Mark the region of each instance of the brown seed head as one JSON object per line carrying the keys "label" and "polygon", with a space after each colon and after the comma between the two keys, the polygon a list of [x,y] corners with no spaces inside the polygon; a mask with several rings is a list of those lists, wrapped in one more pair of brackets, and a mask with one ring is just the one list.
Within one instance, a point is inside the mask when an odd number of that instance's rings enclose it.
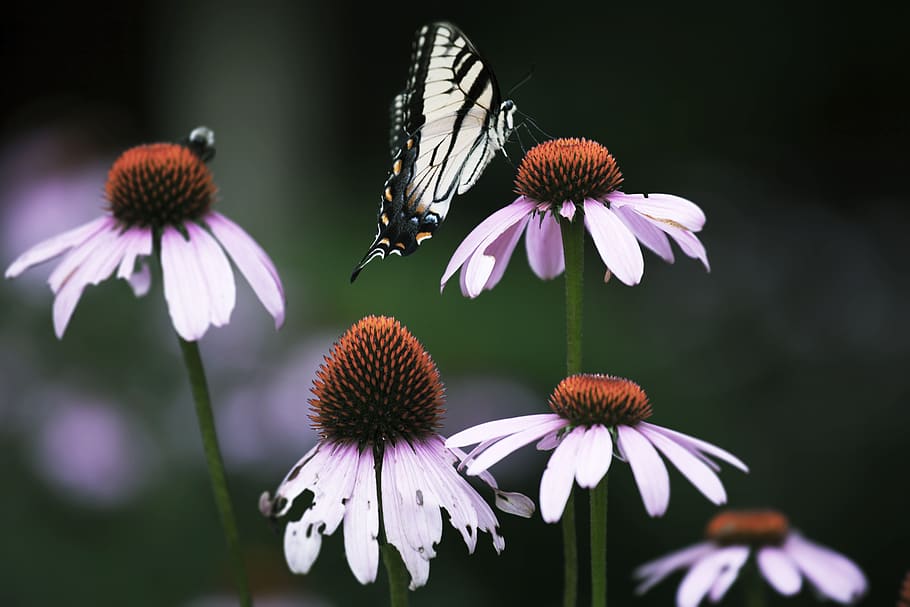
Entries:
{"label": "brown seed head", "polygon": [[755,546],[768,545],[780,545],[785,540],[789,530],[789,521],[783,514],[773,510],[745,510],[741,511],[727,510],[715,516],[708,524],[706,530],[707,538],[721,545],[744,544]]}
{"label": "brown seed head", "polygon": [[423,438],[433,433],[440,425],[444,402],[444,389],[435,363],[417,339],[394,318],[369,316],[354,324],[337,342],[318,370],[312,391],[315,396],[309,400],[312,413],[310,417],[315,427],[325,438],[375,444],[401,438],[407,440]]}
{"label": "brown seed head", "polygon": [[167,225],[179,225],[187,221],[194,220],[205,214],[213,203],[216,190],[210,170],[196,153],[182,145],[167,143],[157,143],[138,146],[127,150],[115,161],[109,172],[105,192],[112,214],[125,225],[160,227]]}
{"label": "brown seed head", "polygon": [[601,374],[579,374],[563,379],[550,396],[549,403],[552,410],[577,425],[602,424],[606,426],[631,425],[648,418],[652,415],[652,408],[645,393],[638,384],[627,379]]}
{"label": "brown seed head", "polygon": [[544,142],[529,150],[520,163],[515,180],[515,191],[535,201],[554,204],[570,201],[580,205],[585,199],[604,200],[605,196],[619,187],[623,180],[619,167],[607,148],[598,143],[583,138],[564,138]]}

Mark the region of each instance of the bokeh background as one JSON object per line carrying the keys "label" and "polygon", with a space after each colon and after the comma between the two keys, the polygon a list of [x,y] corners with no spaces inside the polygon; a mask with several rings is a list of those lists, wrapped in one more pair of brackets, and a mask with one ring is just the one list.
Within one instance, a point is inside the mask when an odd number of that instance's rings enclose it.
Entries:
{"label": "bokeh background", "polygon": [[[650,393],[657,422],[726,447],[751,464],[751,474],[722,471],[732,507],[779,507],[803,533],[852,557],[871,579],[866,605],[891,605],[910,562],[907,435],[910,423],[907,254],[908,78],[907,6],[838,8],[823,3],[530,3],[376,4],[374,13],[343,3],[91,2],[15,5],[0,19],[0,234],[0,266],[37,241],[98,215],[106,171],[119,152],[137,143],[179,139],[201,123],[214,129],[219,150],[212,166],[220,191],[219,209],[246,227],[273,256],[287,289],[288,323],[277,333],[249,289],[241,285],[231,325],[209,331],[202,342],[254,592],[266,607],[385,603],[385,579],[362,588],[345,565],[340,534],[327,540],[311,575],[292,576],[284,565],[280,535],[257,513],[256,502],[316,440],[306,421],[308,388],[314,369],[335,338],[362,315],[380,313],[399,317],[431,351],[448,386],[447,433],[493,418],[539,412],[564,369],[563,283],[534,279],[520,247],[500,286],[474,300],[463,299],[454,283],[440,296],[438,282],[449,255],[472,226],[512,199],[511,180],[522,147],[517,143],[455,204],[442,230],[413,257],[372,263],[353,286],[347,277],[373,237],[377,202],[388,167],[388,104],[405,82],[413,33],[423,22],[446,18],[461,26],[490,61],[505,93],[531,72],[530,80],[511,93],[521,111],[554,136],[586,136],[606,144],[622,164],[627,192],[671,192],[703,206],[712,272],[683,256],[670,266],[647,252],[645,279],[636,289],[602,281],[603,266],[588,244],[584,368],[633,377]],[[231,605],[229,566],[208,484],[188,388],[159,287],[139,301],[120,280],[88,288],[63,341],[53,337],[46,266],[0,287],[0,601],[3,605]],[[413,605],[557,605],[561,591],[560,527],[500,516],[508,548],[498,557],[485,540],[472,558],[448,527],[427,586],[412,595]],[[634,599],[631,571],[645,560],[698,541],[715,508],[673,470],[670,512],[658,521],[647,517],[627,466],[615,465],[610,476],[609,551],[611,605],[670,605],[679,576]],[[546,455],[530,449],[494,468],[501,485],[535,496]],[[813,605],[807,588],[795,599],[769,595],[770,604]],[[738,584],[723,604],[741,604]],[[581,604],[587,602],[586,572],[582,571]]]}

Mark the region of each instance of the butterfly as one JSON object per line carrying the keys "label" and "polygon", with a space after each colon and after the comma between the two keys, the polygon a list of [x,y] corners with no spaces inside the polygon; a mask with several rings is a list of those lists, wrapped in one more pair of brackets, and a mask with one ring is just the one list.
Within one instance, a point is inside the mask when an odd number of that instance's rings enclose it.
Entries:
{"label": "butterfly", "polygon": [[371,259],[394,254],[405,256],[413,253],[424,240],[431,238],[446,216],[453,196],[466,192],[478,179],[497,151],[502,150],[514,127],[513,116],[517,108],[512,100],[502,100],[495,76],[469,39],[454,25],[440,21],[419,28],[413,43],[413,57],[406,89],[394,98],[391,109],[392,121],[390,140],[393,163],[383,188],[377,220],[377,233],[371,246],[352,273],[351,283]]}

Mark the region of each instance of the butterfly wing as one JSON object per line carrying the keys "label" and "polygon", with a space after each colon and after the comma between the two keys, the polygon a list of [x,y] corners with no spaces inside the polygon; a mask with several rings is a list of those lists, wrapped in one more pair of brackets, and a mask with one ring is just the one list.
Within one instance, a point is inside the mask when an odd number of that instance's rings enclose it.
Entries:
{"label": "butterfly wing", "polygon": [[466,191],[474,184],[507,136],[500,118],[500,93],[495,77],[467,37],[450,23],[435,23],[420,28],[414,40],[413,57],[407,88],[393,100],[391,142],[393,157],[392,169],[384,185],[378,216],[377,234],[372,245],[352,274],[352,282],[364,266],[375,257],[383,258],[390,254],[408,255],[414,252],[422,241],[431,237],[446,215],[453,197]]}

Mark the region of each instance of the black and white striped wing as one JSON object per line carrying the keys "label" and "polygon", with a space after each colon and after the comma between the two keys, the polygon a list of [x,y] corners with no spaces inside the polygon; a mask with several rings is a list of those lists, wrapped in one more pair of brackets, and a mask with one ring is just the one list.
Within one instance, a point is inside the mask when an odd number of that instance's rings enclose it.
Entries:
{"label": "black and white striped wing", "polygon": [[511,128],[512,102],[502,104],[497,83],[493,74],[469,40],[455,26],[445,23],[436,23],[420,28],[414,42],[414,53],[407,88],[393,100],[391,137],[393,165],[384,186],[378,218],[377,234],[372,245],[352,275],[352,281],[369,260],[391,254],[407,255],[414,252],[422,241],[431,237],[446,216],[453,196],[467,191],[477,180],[494,155],[502,146]]}

